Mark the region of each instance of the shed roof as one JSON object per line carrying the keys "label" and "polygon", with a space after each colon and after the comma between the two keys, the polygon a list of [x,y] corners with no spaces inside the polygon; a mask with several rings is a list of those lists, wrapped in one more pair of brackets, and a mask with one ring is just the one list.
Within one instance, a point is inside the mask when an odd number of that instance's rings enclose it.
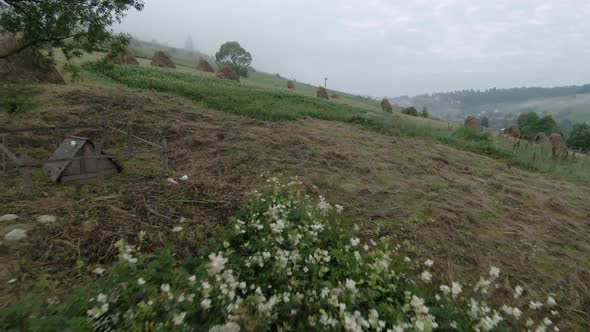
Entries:
{"label": "shed roof", "polygon": [[[89,138],[74,136],[67,136],[51,157],[50,160],[61,159],[74,158],[84,145],[89,144],[94,148],[94,145]],[[43,167],[52,181],[55,182],[59,179],[65,169],[69,166],[72,161],[70,159],[65,161],[60,161],[45,163]],[[113,159],[108,159],[116,165],[119,170],[122,169]]]}

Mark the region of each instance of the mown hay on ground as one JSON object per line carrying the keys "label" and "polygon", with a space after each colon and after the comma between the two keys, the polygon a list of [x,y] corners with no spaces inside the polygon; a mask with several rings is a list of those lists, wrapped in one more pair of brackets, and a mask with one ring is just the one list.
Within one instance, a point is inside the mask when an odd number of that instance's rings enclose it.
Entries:
{"label": "mown hay on ground", "polygon": [[319,87],[317,91],[317,97],[320,98],[329,100],[329,96],[327,91],[324,87],[320,86]]}
{"label": "mown hay on ground", "polygon": [[[11,82],[26,81],[42,83],[65,84],[65,80],[56,68],[54,61],[44,55],[35,48],[28,48],[6,59],[0,59],[0,82]],[[19,41],[11,37],[0,38],[0,54],[4,54],[19,47]]]}
{"label": "mown hay on ground", "polygon": [[411,106],[412,107],[407,107],[402,109],[402,113],[408,115],[412,116],[417,117],[419,114],[415,107]]}
{"label": "mown hay on ground", "polygon": [[152,57],[151,66],[169,68],[176,68],[176,66],[169,55],[169,54],[163,51],[156,51]]}
{"label": "mown hay on ground", "polygon": [[481,131],[482,129],[480,121],[476,118],[472,116],[468,116],[466,119],[464,124],[466,128],[468,128],[476,130]]}
{"label": "mown hay on ground", "polygon": [[201,58],[199,61],[197,68],[200,71],[213,73],[214,71],[215,73],[214,69],[207,60]]}
{"label": "mown hay on ground", "polygon": [[216,76],[218,78],[231,80],[239,82],[240,80],[240,76],[231,68],[227,66],[221,66],[218,70]]}
{"label": "mown hay on ground", "polygon": [[287,80],[287,88],[293,90],[295,90],[295,85],[293,81],[289,80],[288,82]]}
{"label": "mown hay on ground", "polygon": [[388,99],[384,98],[383,99],[381,102],[381,106],[383,111],[388,112],[392,112],[393,110],[393,109],[392,105]]}

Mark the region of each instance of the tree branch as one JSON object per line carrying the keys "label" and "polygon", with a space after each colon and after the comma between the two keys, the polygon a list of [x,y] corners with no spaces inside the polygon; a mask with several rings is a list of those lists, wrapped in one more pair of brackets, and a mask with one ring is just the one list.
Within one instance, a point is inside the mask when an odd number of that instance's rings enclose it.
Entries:
{"label": "tree branch", "polygon": [[0,59],[6,59],[19,53],[23,51],[28,48],[32,47],[40,43],[53,42],[57,42],[65,40],[69,38],[71,38],[83,35],[86,33],[76,33],[78,34],[73,34],[68,36],[48,39],[39,39],[31,41],[22,45],[15,49],[11,50],[6,54],[0,54]]}

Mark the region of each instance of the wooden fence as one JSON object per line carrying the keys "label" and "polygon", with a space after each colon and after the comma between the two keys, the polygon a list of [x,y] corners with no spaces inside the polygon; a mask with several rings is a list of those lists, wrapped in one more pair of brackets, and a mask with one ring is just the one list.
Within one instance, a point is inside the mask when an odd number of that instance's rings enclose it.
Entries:
{"label": "wooden fence", "polygon": [[[168,158],[168,147],[167,140],[163,139],[160,145],[132,134],[131,126],[129,126],[126,131],[104,124],[99,125],[87,125],[65,126],[45,127],[29,128],[6,130],[0,130],[0,148],[2,172],[6,172],[8,168],[7,162],[10,161],[19,169],[23,179],[23,192],[29,195],[32,191],[32,168],[65,161],[69,162],[77,160],[92,160],[128,158],[132,156],[147,155],[157,155],[162,161],[162,167],[165,172],[169,171]],[[109,144],[113,132],[124,134],[127,138],[127,151],[124,153],[103,155],[102,150],[98,143],[94,141],[95,155],[91,156],[44,160],[38,160],[30,159],[26,152],[17,157],[15,153],[8,148],[8,137],[13,134],[31,132],[52,132],[57,148],[62,144],[61,134],[68,130],[72,130],[76,129],[92,129],[103,132],[105,145]],[[101,166],[98,166],[96,178],[98,185],[102,185],[104,178]],[[154,149],[149,150],[135,150],[136,142],[145,143]],[[98,161],[97,165],[102,165]]]}

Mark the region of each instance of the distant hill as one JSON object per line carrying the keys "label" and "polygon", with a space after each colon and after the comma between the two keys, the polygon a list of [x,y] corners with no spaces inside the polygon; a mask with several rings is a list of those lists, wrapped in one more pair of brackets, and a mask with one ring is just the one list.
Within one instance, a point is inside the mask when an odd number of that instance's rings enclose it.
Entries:
{"label": "distant hill", "polygon": [[418,108],[427,107],[431,113],[437,116],[451,120],[461,120],[469,115],[481,117],[486,116],[492,120],[492,126],[499,128],[506,127],[515,121],[517,115],[522,112],[533,111],[542,114],[553,114],[559,122],[590,122],[590,83],[582,86],[576,85],[550,88],[534,87],[513,88],[509,89],[465,90],[450,92],[418,95],[413,97],[402,96],[391,99],[401,106],[413,105]]}

